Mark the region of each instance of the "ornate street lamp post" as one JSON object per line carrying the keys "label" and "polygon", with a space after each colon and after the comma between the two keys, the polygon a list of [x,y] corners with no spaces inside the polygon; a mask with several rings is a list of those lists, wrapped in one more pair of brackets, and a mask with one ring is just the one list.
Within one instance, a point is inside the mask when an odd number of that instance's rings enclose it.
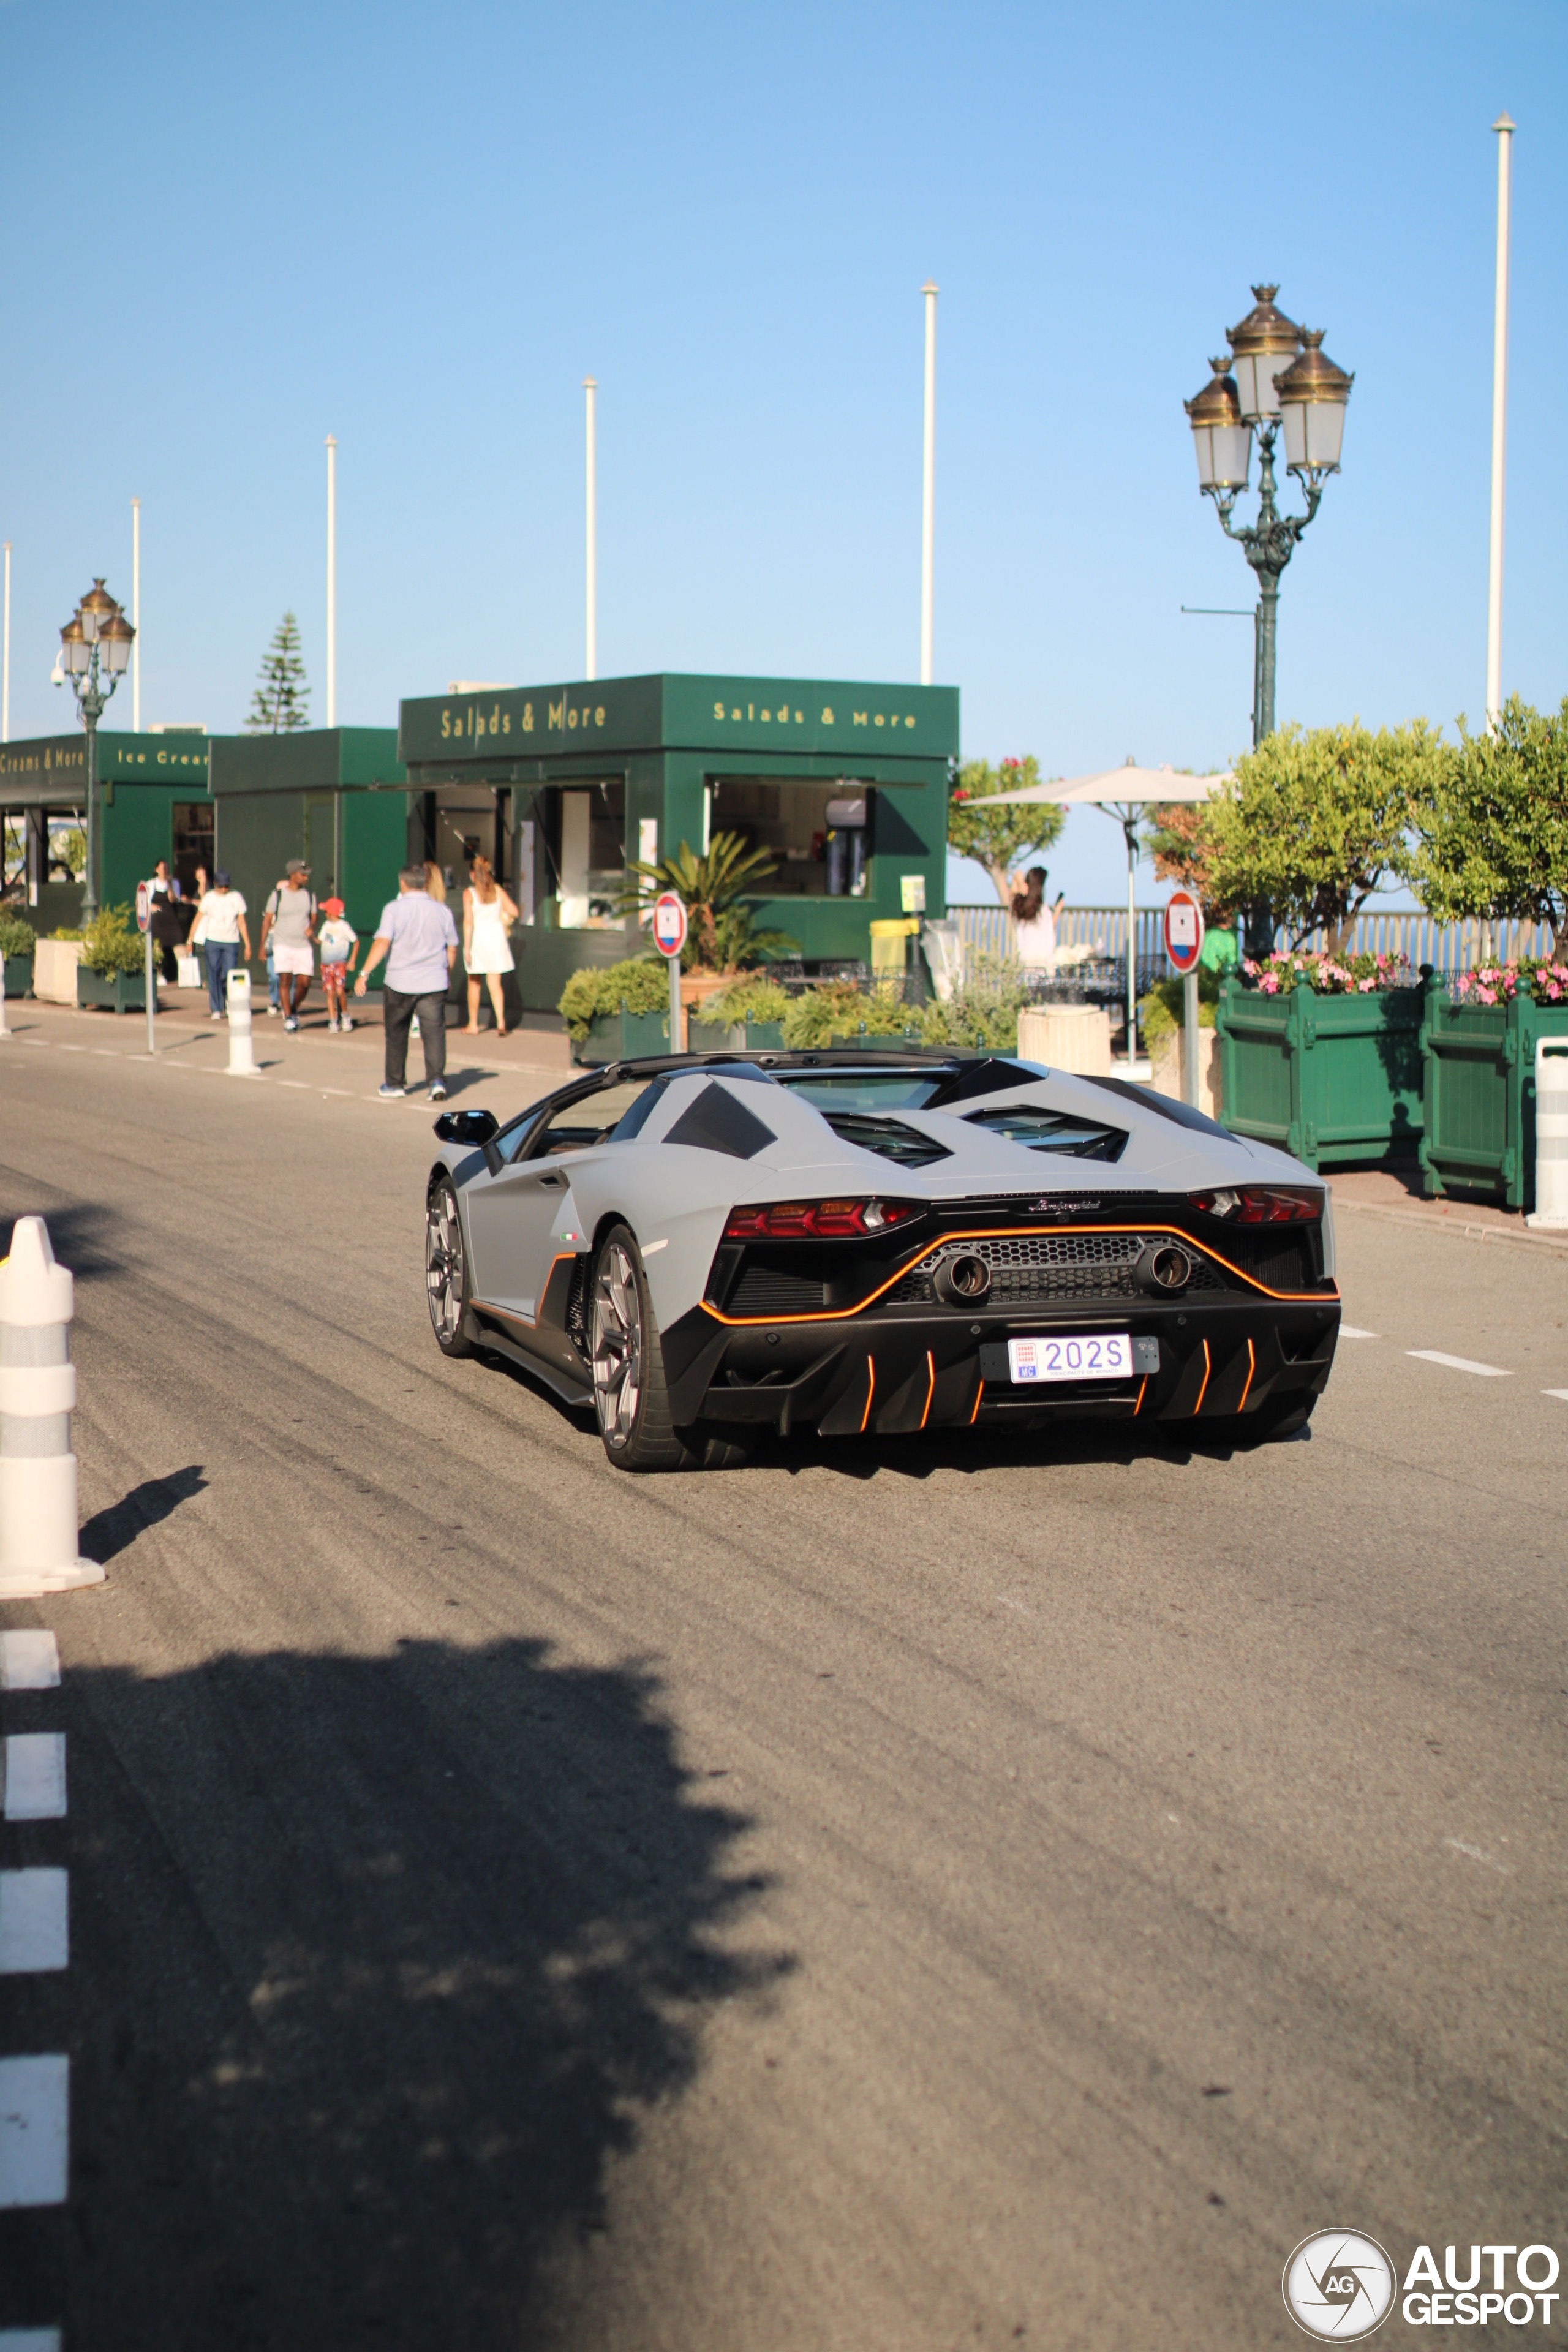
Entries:
{"label": "ornate street lamp post", "polygon": [[[1241,546],[1258,577],[1259,591],[1255,624],[1254,747],[1274,730],[1277,615],[1279,580],[1301,535],[1317,513],[1326,476],[1339,470],[1345,410],[1353,379],[1321,352],[1322,331],[1303,331],[1274,308],[1275,285],[1254,286],[1256,308],[1228,333],[1231,361],[1213,360],[1211,381],[1194,399],[1184,404],[1194,436],[1202,491],[1214,499],[1223,530]],[[1301,480],[1308,502],[1304,515],[1281,514],[1275,505],[1274,451],[1282,426],[1288,470]],[[1233,529],[1231,517],[1237,494],[1247,488],[1253,432],[1258,444],[1258,511],[1254,525]]]}
{"label": "ornate street lamp post", "polygon": [[101,577],[97,579],[63,630],[55,682],[69,678],[85,730],[87,757],[86,851],[83,904],[84,921],[90,922],[98,911],[99,856],[96,733],[99,719],[128,665],[135,630],[126,619],[121,606],[108,593]]}

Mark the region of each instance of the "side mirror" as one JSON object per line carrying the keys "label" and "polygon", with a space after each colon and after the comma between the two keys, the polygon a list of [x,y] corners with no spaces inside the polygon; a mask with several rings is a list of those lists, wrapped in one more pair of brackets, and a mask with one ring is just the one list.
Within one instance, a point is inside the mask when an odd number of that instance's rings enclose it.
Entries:
{"label": "side mirror", "polygon": [[437,1138],[444,1141],[481,1148],[491,1141],[499,1132],[499,1122],[493,1113],[483,1108],[443,1113],[434,1123],[434,1130]]}

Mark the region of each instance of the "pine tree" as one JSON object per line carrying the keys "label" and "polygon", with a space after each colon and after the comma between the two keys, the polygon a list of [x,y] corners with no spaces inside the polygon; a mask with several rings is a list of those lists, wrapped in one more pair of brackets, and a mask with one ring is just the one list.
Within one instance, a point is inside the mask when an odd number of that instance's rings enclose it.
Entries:
{"label": "pine tree", "polygon": [[254,692],[251,710],[246,724],[247,732],[258,733],[296,731],[309,727],[309,688],[300,653],[300,641],[296,615],[287,611],[276,631],[260,669],[260,682]]}

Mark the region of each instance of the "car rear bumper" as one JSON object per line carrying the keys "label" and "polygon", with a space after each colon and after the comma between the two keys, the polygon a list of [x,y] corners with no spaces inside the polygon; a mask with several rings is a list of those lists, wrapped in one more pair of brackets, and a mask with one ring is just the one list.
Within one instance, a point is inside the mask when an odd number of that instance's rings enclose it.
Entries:
{"label": "car rear bumper", "polygon": [[[1225,1421],[1316,1397],[1326,1384],[1339,1332],[1340,1302],[1332,1296],[1288,1306],[1241,1297],[1217,1301],[994,1309],[872,1312],[846,1321],[811,1319],[736,1328],[699,1307],[663,1335],[672,1416],[678,1425],[763,1425],[783,1434],[808,1430],[823,1436],[906,1433],[939,1427],[1036,1424],[1066,1417],[1135,1418],[1160,1424]],[[1133,1339],[1136,1371],[1131,1380],[1013,1386],[1007,1373],[1007,1339],[1124,1330]]]}

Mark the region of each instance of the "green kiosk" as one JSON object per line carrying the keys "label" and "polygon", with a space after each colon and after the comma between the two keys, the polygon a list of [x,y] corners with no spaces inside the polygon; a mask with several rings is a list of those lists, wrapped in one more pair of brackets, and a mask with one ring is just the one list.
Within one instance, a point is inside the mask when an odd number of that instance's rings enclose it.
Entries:
{"label": "green kiosk", "polygon": [[216,860],[248,903],[253,948],[259,940],[261,911],[291,857],[303,857],[311,868],[311,891],[319,900],[342,897],[348,919],[367,940],[386,901],[396,895],[398,871],[410,852],[405,780],[393,729],[340,728],[212,739],[211,785],[216,822]]}
{"label": "green kiosk", "polygon": [[475,853],[486,855],[520,905],[518,984],[525,1010],[552,1013],[572,971],[638,953],[647,936],[616,909],[626,864],[705,848],[717,833],[735,833],[773,859],[774,871],[754,903],[758,925],[787,933],[807,970],[869,961],[872,923],[917,927],[920,916],[943,913],[949,770],[959,752],[959,690],[863,682],[658,674],[568,685],[466,691],[402,701],[397,750],[406,770],[415,850],[450,870],[456,899]]}
{"label": "green kiosk", "polygon": [[[151,876],[157,859],[166,859],[187,894],[194,888],[197,865],[211,868],[214,862],[213,804],[208,787],[210,739],[200,730],[169,730],[157,733],[98,732],[100,904],[131,905],[138,882]],[[80,923],[83,889],[64,856],[63,831],[86,829],[86,737],[79,728],[68,734],[0,745],[0,826],[5,842],[3,887],[7,902],[43,935]]]}

